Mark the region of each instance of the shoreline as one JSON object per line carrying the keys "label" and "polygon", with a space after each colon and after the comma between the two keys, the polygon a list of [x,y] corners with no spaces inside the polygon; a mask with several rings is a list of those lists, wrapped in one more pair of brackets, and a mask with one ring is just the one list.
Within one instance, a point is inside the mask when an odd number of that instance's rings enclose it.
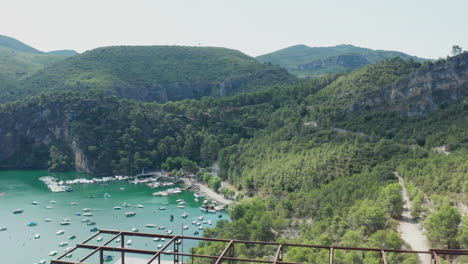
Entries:
{"label": "shoreline", "polygon": [[217,193],[209,187],[201,182],[192,180],[186,177],[179,178],[183,181],[186,186],[192,186],[197,185],[199,188],[199,192],[205,195],[207,199],[214,201],[223,205],[229,206],[233,201],[225,198],[220,194]]}

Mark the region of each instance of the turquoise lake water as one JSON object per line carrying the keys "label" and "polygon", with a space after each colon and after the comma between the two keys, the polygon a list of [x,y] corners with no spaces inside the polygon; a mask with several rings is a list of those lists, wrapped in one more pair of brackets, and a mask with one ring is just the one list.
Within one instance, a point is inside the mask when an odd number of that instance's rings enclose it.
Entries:
{"label": "turquoise lake water", "polygon": [[[202,231],[191,222],[196,221],[203,222],[197,219],[203,215],[205,221],[210,219],[213,225],[201,224],[204,228],[214,227],[218,219],[227,219],[228,215],[223,213],[222,218],[218,218],[218,214],[203,213],[198,208],[204,200],[195,201],[194,193],[187,191],[180,194],[163,197],[156,197],[151,194],[162,189],[152,189],[142,184],[134,184],[124,181],[109,182],[108,185],[94,184],[83,184],[70,186],[76,191],[71,192],[53,193],[38,178],[48,175],[52,175],[62,180],[87,177],[86,175],[75,173],[56,173],[52,174],[46,171],[0,171],[0,227],[7,227],[6,231],[0,231],[0,254],[2,263],[28,264],[37,263],[43,259],[49,260],[57,257],[65,252],[65,248],[72,247],[77,243],[81,243],[96,233],[89,231],[95,226],[101,229],[112,229],[130,231],[134,227],[138,228],[139,232],[165,234],[167,230],[172,229],[174,235],[185,235],[194,236],[194,232],[199,231],[202,236]],[[133,242],[129,247],[142,249],[157,250],[157,245],[165,242],[155,242],[151,239],[146,238],[132,238]],[[88,217],[97,224],[91,227],[81,221],[87,217],[74,215],[78,212],[83,214],[82,208],[91,208],[93,216]],[[76,261],[92,251],[81,250],[73,252],[73,257],[66,260]],[[183,241],[184,251],[188,252],[191,247],[196,246],[197,242],[193,241]],[[88,242],[99,246],[114,235],[102,235],[102,243],[95,240]],[[123,203],[130,203],[130,207],[119,210],[113,210],[113,206],[122,206]],[[186,203],[183,209],[178,208],[177,199],[183,199]],[[67,217],[71,224],[65,227],[59,224]],[[131,211],[138,213],[133,217],[126,217],[124,213]],[[86,263],[97,263],[97,256],[89,259]],[[17,209],[23,209],[25,213],[19,214],[11,213]],[[48,256],[50,251],[58,251],[57,255],[53,257]],[[157,228],[146,228],[145,224],[155,224]],[[64,235],[56,235],[57,230],[65,230]],[[59,247],[59,242],[68,242],[67,246]],[[119,257],[117,253],[110,253],[116,261]],[[186,211],[189,216],[185,219],[180,216]],[[36,222],[38,226],[26,226],[30,222]],[[189,230],[182,230],[182,225],[189,225]],[[45,218],[51,218],[52,222],[44,222]],[[39,239],[34,238],[34,234],[41,234]],[[108,246],[118,246],[118,243],[113,242]],[[72,235],[77,237],[72,240],[67,238]],[[170,215],[174,215],[174,221],[170,221]],[[160,225],[167,228],[163,230],[159,230]],[[109,198],[104,197],[106,193],[111,194]],[[135,205],[143,205],[145,208],[139,208]],[[38,205],[33,205],[32,201],[37,201]],[[166,210],[159,210],[160,207],[166,207]],[[70,205],[73,201],[79,205]],[[54,208],[47,209],[48,205]]]}

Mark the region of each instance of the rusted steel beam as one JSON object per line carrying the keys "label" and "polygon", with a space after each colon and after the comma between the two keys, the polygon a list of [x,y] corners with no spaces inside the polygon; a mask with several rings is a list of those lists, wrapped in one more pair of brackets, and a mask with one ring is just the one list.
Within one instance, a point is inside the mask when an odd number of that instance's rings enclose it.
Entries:
{"label": "rusted steel beam", "polygon": [[332,246],[329,250],[329,264],[333,264],[333,259],[334,249]]}
{"label": "rusted steel beam", "polygon": [[439,253],[440,254],[449,254],[464,255],[468,255],[468,250],[460,249],[430,249],[430,251]]}
{"label": "rusted steel beam", "polygon": [[[89,258],[90,257],[98,251],[101,250],[99,249],[108,245],[108,244],[121,235],[121,233],[118,233],[117,235],[113,237],[104,244],[95,248],[95,250],[90,253],[79,261],[82,262]],[[77,246],[78,248],[78,243]],[[89,241],[88,239],[87,241]]]}
{"label": "rusted steel beam", "polygon": [[383,264],[387,264],[387,262],[386,255],[384,250],[381,250],[381,256],[383,263]]}
{"label": "rusted steel beam", "polygon": [[223,259],[223,258],[227,252],[232,246],[235,243],[231,240],[225,248],[215,263],[216,264],[220,264]]}
{"label": "rusted steel beam", "polygon": [[436,252],[434,250],[432,253],[432,257],[436,264],[441,264],[440,260]]}
{"label": "rusted steel beam", "polygon": [[162,247],[160,251],[155,254],[154,255],[149,261],[147,264],[151,264],[154,260],[160,256],[162,252],[163,251],[169,247],[175,240],[176,242],[177,237],[178,236],[174,237],[166,244],[166,245]]}
{"label": "rusted steel beam", "polygon": [[282,260],[283,245],[281,243],[278,247],[277,252],[276,250],[275,258],[273,263],[275,264]]}

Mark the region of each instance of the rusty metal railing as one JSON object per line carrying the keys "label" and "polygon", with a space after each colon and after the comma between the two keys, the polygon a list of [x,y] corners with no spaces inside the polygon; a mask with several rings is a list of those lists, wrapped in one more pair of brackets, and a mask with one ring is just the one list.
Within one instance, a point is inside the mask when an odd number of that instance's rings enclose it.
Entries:
{"label": "rusty metal railing", "polygon": [[[109,230],[101,230],[82,243],[77,245],[69,251],[60,256],[56,259],[51,261],[51,264],[87,264],[83,262],[98,252],[100,264],[104,264],[104,252],[108,251],[121,253],[121,264],[125,264],[125,253],[133,253],[151,256],[146,264],[160,264],[162,255],[169,255],[173,256],[173,263],[180,263],[180,257],[189,257],[192,259],[201,258],[211,260],[210,263],[220,264],[224,261],[231,262],[260,263],[283,264],[301,264],[297,263],[283,261],[285,248],[299,248],[322,249],[328,250],[329,254],[329,264],[334,264],[334,252],[337,250],[354,251],[371,252],[378,252],[380,255],[380,263],[387,264],[387,258],[386,254],[392,252],[399,253],[422,254],[427,254],[431,256],[431,263],[436,264],[441,264],[440,255],[448,255],[453,256],[468,255],[468,250],[438,249],[431,249],[428,251],[415,251],[390,249],[328,246],[270,242],[234,240],[171,235],[144,233]],[[179,252],[179,244],[184,240],[189,240],[219,242],[228,243],[220,255],[207,255]],[[234,257],[234,249],[236,244],[266,245],[278,246],[273,259],[269,260],[242,258]],[[128,248],[124,247],[124,240],[125,236],[136,237],[161,238],[169,239],[165,246],[157,250],[148,250]],[[64,260],[65,257],[78,249],[86,249],[93,250],[89,254],[77,261]],[[114,236],[102,245],[93,245],[85,244],[101,234],[113,234]],[[120,247],[113,247],[107,246],[113,241],[119,237],[121,241]],[[167,250],[172,245],[174,250]]]}

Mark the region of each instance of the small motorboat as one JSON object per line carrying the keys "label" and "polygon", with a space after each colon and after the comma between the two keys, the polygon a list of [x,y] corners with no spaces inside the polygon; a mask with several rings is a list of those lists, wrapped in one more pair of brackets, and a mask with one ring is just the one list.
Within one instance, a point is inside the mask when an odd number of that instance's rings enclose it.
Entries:
{"label": "small motorboat", "polygon": [[87,212],[91,211],[91,208],[83,208],[82,210],[83,212]]}
{"label": "small motorboat", "polygon": [[171,223],[174,219],[174,215],[171,214],[170,217],[170,218]]}
{"label": "small motorboat", "polygon": [[153,228],[158,227],[156,225],[152,224],[146,224],[146,227],[149,228]]}
{"label": "small motorboat", "polygon": [[43,222],[51,222],[53,220],[49,218],[47,218],[43,220],[45,221]]}
{"label": "small motorboat", "polygon": [[70,253],[64,256],[67,258],[72,258],[73,254],[72,256],[72,253]]}
{"label": "small motorboat", "polygon": [[59,245],[59,247],[64,247],[68,245],[68,242],[60,242]]}
{"label": "small motorboat", "polygon": [[161,240],[159,237],[157,237],[152,240],[155,242],[157,242]]}
{"label": "small motorboat", "polygon": [[188,217],[188,213],[186,212],[185,212],[180,216],[183,218],[187,218]]}
{"label": "small motorboat", "polygon": [[1,226],[0,231],[6,231],[7,229],[7,227],[2,227]]}
{"label": "small motorboat", "polygon": [[122,240],[119,238],[118,238],[114,241],[117,243],[118,243]]}
{"label": "small motorboat", "polygon": [[70,205],[71,205],[75,206],[79,204],[75,202],[71,202]]}
{"label": "small motorboat", "polygon": [[142,205],[137,205],[138,208],[144,208],[144,206]]}
{"label": "small motorboat", "polygon": [[49,203],[54,204],[56,203],[56,201],[52,200],[50,201],[49,202]]}
{"label": "small motorboat", "polygon": [[162,244],[158,244],[157,247],[158,248],[162,248],[163,245]]}
{"label": "small motorboat", "polygon": [[222,214],[220,214],[219,213],[218,218],[222,218]]}
{"label": "small motorboat", "polygon": [[46,264],[47,261],[44,259],[42,259],[37,263],[42,264]]}
{"label": "small motorboat", "polygon": [[173,230],[167,230],[167,232],[166,233],[170,235],[171,234],[173,233]]}
{"label": "small motorboat", "polygon": [[178,205],[177,207],[181,209],[186,208],[182,205]]}
{"label": "small motorboat", "polygon": [[65,231],[64,230],[60,230],[56,232],[56,235],[61,235],[65,233]]}
{"label": "small motorboat", "polygon": [[165,238],[161,238],[161,241],[164,242],[165,240]]}
{"label": "small motorboat", "polygon": [[183,228],[185,230],[186,230],[190,227],[188,225],[184,225]]}
{"label": "small motorboat", "polygon": [[205,228],[203,226],[199,226],[199,230],[203,230]]}
{"label": "small motorboat", "polygon": [[37,201],[33,201],[32,204],[33,205],[38,205],[38,202]]}
{"label": "small motorboat", "polygon": [[47,206],[46,209],[53,209],[53,206]]}
{"label": "small motorboat", "polygon": [[76,236],[74,235],[72,235],[67,238],[71,240],[72,240],[76,238]]}
{"label": "small motorboat", "polygon": [[96,197],[95,195],[90,195],[87,197],[92,199]]}
{"label": "small motorboat", "polygon": [[127,217],[132,217],[136,215],[136,212],[126,212],[125,215]]}
{"label": "small motorboat", "polygon": [[194,234],[194,235],[198,235],[199,233],[199,231],[195,231]]}
{"label": "small motorboat", "polygon": [[112,196],[110,194],[106,193],[105,192],[104,198],[109,198]]}
{"label": "small motorboat", "polygon": [[33,226],[37,226],[37,223],[35,222],[30,222],[26,225],[32,227]]}
{"label": "small motorboat", "polygon": [[99,228],[95,227],[94,227],[90,229],[90,232],[95,232],[99,231]]}
{"label": "small motorboat", "polygon": [[60,224],[60,225],[65,226],[66,225],[70,225],[70,222],[66,221],[62,221]]}
{"label": "small motorboat", "polygon": [[182,201],[177,204],[182,205],[186,204],[186,202],[184,201]]}
{"label": "small motorboat", "polygon": [[49,256],[54,256],[59,252],[55,251],[51,251],[50,253],[49,251]]}
{"label": "small motorboat", "polygon": [[200,220],[203,220],[204,218],[204,216],[201,216],[196,219]]}
{"label": "small motorboat", "polygon": [[83,216],[93,216],[93,213],[91,213],[87,212],[89,213],[84,213]]}
{"label": "small motorboat", "polygon": [[22,209],[17,209],[13,211],[13,214],[21,214],[25,211]]}
{"label": "small motorboat", "polygon": [[81,213],[80,212],[76,212],[75,215],[77,216],[81,216]]}
{"label": "small motorboat", "polygon": [[123,203],[123,207],[130,207],[130,204],[126,203]]}
{"label": "small motorboat", "polygon": [[130,230],[133,232],[139,232],[139,229],[135,227],[134,227]]}
{"label": "small motorboat", "polygon": [[89,226],[95,225],[97,223],[93,221],[92,221],[85,223]]}
{"label": "small motorboat", "polygon": [[127,241],[126,244],[128,245],[132,245],[133,241],[131,239]]}
{"label": "small motorboat", "polygon": [[91,221],[90,220],[90,218],[84,218],[84,220],[83,218],[81,222],[84,223]]}
{"label": "small motorboat", "polygon": [[157,229],[162,230],[166,229],[166,227],[165,226],[161,226]]}
{"label": "small motorboat", "polygon": [[68,247],[63,251],[68,252],[70,251],[74,248],[72,247]]}
{"label": "small motorboat", "polygon": [[99,242],[103,240],[104,239],[100,236],[98,237],[97,238],[98,243]]}
{"label": "small motorboat", "polygon": [[113,256],[109,255],[105,255],[103,258],[104,261],[107,262],[112,261],[113,260]]}
{"label": "small motorboat", "polygon": [[168,208],[164,207],[160,207],[159,210],[166,210]]}
{"label": "small motorboat", "polygon": [[115,210],[119,210],[123,209],[119,206],[116,206],[112,208]]}
{"label": "small motorboat", "polygon": [[40,234],[35,234],[34,237],[34,239],[39,239],[40,238]]}

